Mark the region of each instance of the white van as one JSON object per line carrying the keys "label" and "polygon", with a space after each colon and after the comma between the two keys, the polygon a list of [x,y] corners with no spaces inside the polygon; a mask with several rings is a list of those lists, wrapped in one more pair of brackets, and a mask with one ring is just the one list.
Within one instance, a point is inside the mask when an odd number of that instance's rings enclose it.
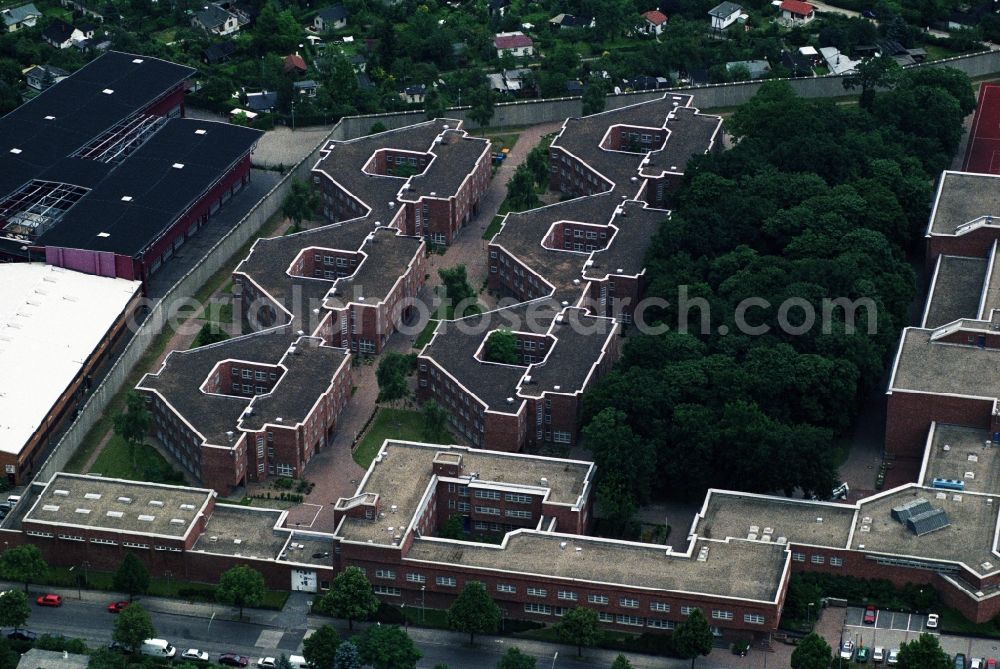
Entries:
{"label": "white van", "polygon": [[308,664],[303,656],[297,655],[290,655],[288,658],[289,662],[291,665],[292,669],[310,669]]}
{"label": "white van", "polygon": [[145,640],[142,645],[140,651],[144,655],[162,658],[173,658],[176,654],[176,648],[168,643],[166,640],[153,638]]}

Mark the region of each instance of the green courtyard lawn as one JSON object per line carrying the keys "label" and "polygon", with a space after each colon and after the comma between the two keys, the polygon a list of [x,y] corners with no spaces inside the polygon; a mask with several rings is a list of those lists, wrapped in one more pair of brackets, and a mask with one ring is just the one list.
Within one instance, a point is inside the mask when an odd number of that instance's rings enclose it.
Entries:
{"label": "green courtyard lawn", "polygon": [[110,477],[164,483],[184,483],[183,476],[152,446],[145,444],[136,447],[134,464],[127,444],[121,437],[114,435],[101,452],[90,469],[90,473],[100,474],[105,477]]}
{"label": "green courtyard lawn", "polygon": [[433,319],[429,319],[427,324],[414,341],[413,347],[417,349],[421,349],[430,341],[439,322],[438,320]]}
{"label": "green courtyard lawn", "polygon": [[[427,441],[423,433],[424,419],[421,412],[401,409],[381,408],[375,418],[369,431],[353,453],[353,458],[356,463],[367,469],[386,439],[393,439],[423,442]],[[449,434],[447,439],[437,441],[437,443],[455,443]]]}

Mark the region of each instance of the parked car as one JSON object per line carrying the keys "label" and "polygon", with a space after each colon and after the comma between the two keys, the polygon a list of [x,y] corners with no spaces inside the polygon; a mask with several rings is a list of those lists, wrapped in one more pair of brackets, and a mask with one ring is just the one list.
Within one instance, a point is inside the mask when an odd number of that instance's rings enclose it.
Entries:
{"label": "parked car", "polygon": [[997,669],[997,661],[993,658],[989,658],[986,663],[986,669]]}
{"label": "parked car", "polygon": [[263,657],[258,659],[257,663],[258,667],[265,669],[273,669],[277,666],[277,662],[276,658],[272,657]]}
{"label": "parked car", "polygon": [[189,648],[181,656],[182,660],[201,662],[206,662],[209,660],[209,656],[208,652],[193,648]]}
{"label": "parked car", "polygon": [[44,594],[46,595],[39,596],[36,601],[39,606],[43,606],[56,607],[61,606],[62,602],[61,596],[56,594]]}
{"label": "parked car", "polygon": [[844,640],[840,648],[839,657],[845,660],[849,660],[853,659],[855,649],[853,641],[849,640]]}
{"label": "parked car", "polygon": [[889,665],[898,665],[898,659],[899,649],[890,649],[886,662]]}
{"label": "parked car", "polygon": [[883,647],[876,646],[873,651],[872,656],[872,660],[876,663],[882,663],[885,659],[885,651]]}
{"label": "parked car", "polygon": [[875,624],[876,621],[877,611],[876,607],[873,605],[868,605],[865,610],[863,621],[864,624]]}
{"label": "parked car", "polygon": [[958,653],[954,658],[954,669],[966,669],[966,656],[962,653]]}
{"label": "parked car", "polygon": [[28,630],[19,629],[15,629],[7,635],[7,638],[11,640],[33,642],[37,640],[37,634]]}
{"label": "parked car", "polygon": [[970,664],[970,669],[984,669],[984,660],[981,658],[972,658]]}
{"label": "parked car", "polygon": [[935,613],[931,613],[927,615],[926,628],[934,629],[938,627],[939,623],[939,615]]}
{"label": "parked car", "polygon": [[860,646],[857,650],[855,661],[858,663],[867,663],[869,659],[870,655],[870,648],[865,646]]}
{"label": "parked car", "polygon": [[223,665],[235,667],[248,667],[248,657],[233,653],[225,653],[220,656],[218,662]]}
{"label": "parked car", "polygon": [[129,605],[129,601],[116,601],[108,604],[107,609],[109,613],[117,614]]}

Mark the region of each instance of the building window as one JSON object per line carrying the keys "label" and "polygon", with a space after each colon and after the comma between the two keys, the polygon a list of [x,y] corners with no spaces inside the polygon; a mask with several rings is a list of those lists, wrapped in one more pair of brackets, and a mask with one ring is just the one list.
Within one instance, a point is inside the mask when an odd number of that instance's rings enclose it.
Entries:
{"label": "building window", "polygon": [[521,510],[515,510],[509,509],[505,512],[507,517],[521,519],[531,519],[533,514],[529,511]]}
{"label": "building window", "polygon": [[820,565],[825,563],[825,557],[822,555],[814,555],[816,554],[810,556],[811,563]]}
{"label": "building window", "polygon": [[792,557],[793,561],[798,562],[804,562],[805,560],[805,556],[803,553],[799,553],[793,552]]}
{"label": "building window", "polygon": [[578,601],[578,593],[571,591],[563,591],[561,590],[557,592],[557,598],[561,600],[572,601]]}
{"label": "building window", "polygon": [[699,607],[689,606],[682,606],[680,610],[681,614],[686,616],[690,615],[690,614]]}
{"label": "building window", "polygon": [[589,594],[588,597],[588,603],[595,604],[609,604],[609,597],[605,595]]}
{"label": "building window", "polygon": [[671,630],[675,628],[675,624],[673,621],[661,619],[647,618],[646,625],[651,628]]}
{"label": "building window", "polygon": [[374,593],[377,594],[389,596],[394,596],[398,597],[401,596],[401,591],[399,588],[387,586],[379,585],[374,585],[373,588]]}
{"label": "building window", "polygon": [[496,585],[497,592],[512,593],[516,593],[517,589],[515,585],[511,584],[504,584],[500,583]]}
{"label": "building window", "polygon": [[537,603],[524,603],[524,612],[547,615],[551,615],[551,608],[549,605]]}
{"label": "building window", "polygon": [[636,616],[626,615],[616,615],[616,623],[624,625],[641,626],[645,624],[644,618]]}
{"label": "building window", "polygon": [[484,515],[491,515],[500,516],[500,509],[495,507],[476,506],[475,509],[476,512]]}
{"label": "building window", "polygon": [[622,597],[620,600],[620,606],[626,608],[638,608],[639,604],[638,600],[632,598]]}
{"label": "building window", "polygon": [[394,570],[378,569],[375,572],[376,579],[377,578],[390,580],[394,580],[396,577]]}
{"label": "building window", "polygon": [[744,622],[752,624],[764,624],[765,620],[765,616],[760,614],[754,614],[748,613],[744,615]]}
{"label": "building window", "polygon": [[511,502],[526,504],[531,503],[532,498],[528,495],[512,493],[506,493],[505,497],[506,501]]}
{"label": "building window", "polygon": [[457,510],[461,512],[470,512],[470,504],[466,502],[459,501],[457,505]]}
{"label": "building window", "polygon": [[406,573],[406,581],[414,583],[426,583],[426,576],[422,574],[416,573]]}
{"label": "building window", "polygon": [[279,476],[291,477],[293,468],[291,465],[283,464],[278,464],[276,468]]}
{"label": "building window", "polygon": [[732,611],[724,610],[712,610],[712,618],[716,620],[733,620],[734,615]]}
{"label": "building window", "polygon": [[556,443],[570,443],[571,439],[571,433],[567,431],[560,431],[556,430],[558,431],[553,431],[553,441]]}
{"label": "building window", "polygon": [[457,580],[455,577],[447,576],[436,576],[436,583],[438,586],[453,587],[457,587]]}
{"label": "building window", "polygon": [[830,565],[833,566],[839,567],[843,565],[843,559],[839,557],[835,556],[830,556]]}
{"label": "building window", "polygon": [[612,614],[604,611],[598,612],[599,621],[608,623],[613,622],[614,619]]}
{"label": "building window", "polygon": [[665,602],[656,601],[652,601],[650,604],[650,610],[654,611],[661,612],[669,613],[671,609],[670,604]]}
{"label": "building window", "polygon": [[530,596],[543,597],[547,597],[547,590],[543,588],[531,587],[527,587],[527,594]]}
{"label": "building window", "polygon": [[480,499],[500,500],[500,492],[493,490],[476,490],[475,496]]}

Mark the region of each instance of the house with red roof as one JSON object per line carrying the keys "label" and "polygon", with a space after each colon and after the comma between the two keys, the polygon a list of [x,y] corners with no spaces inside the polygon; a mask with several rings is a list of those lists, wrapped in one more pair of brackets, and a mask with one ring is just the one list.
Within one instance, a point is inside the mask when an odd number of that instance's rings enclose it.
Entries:
{"label": "house with red roof", "polygon": [[283,63],[283,73],[287,75],[293,75],[297,76],[304,75],[307,71],[307,66],[303,58],[297,53],[285,56]]}
{"label": "house with red roof", "polygon": [[530,37],[519,31],[513,32],[505,32],[496,34],[494,42],[498,58],[508,55],[517,57],[530,56],[534,54],[533,41]]}
{"label": "house with red roof", "polygon": [[665,14],[657,10],[650,10],[642,14],[644,21],[643,29],[648,34],[660,35],[668,19]]}
{"label": "house with red roof", "polygon": [[811,22],[815,17],[815,7],[809,3],[799,0],[783,0],[779,7],[781,19],[791,24],[802,25]]}

